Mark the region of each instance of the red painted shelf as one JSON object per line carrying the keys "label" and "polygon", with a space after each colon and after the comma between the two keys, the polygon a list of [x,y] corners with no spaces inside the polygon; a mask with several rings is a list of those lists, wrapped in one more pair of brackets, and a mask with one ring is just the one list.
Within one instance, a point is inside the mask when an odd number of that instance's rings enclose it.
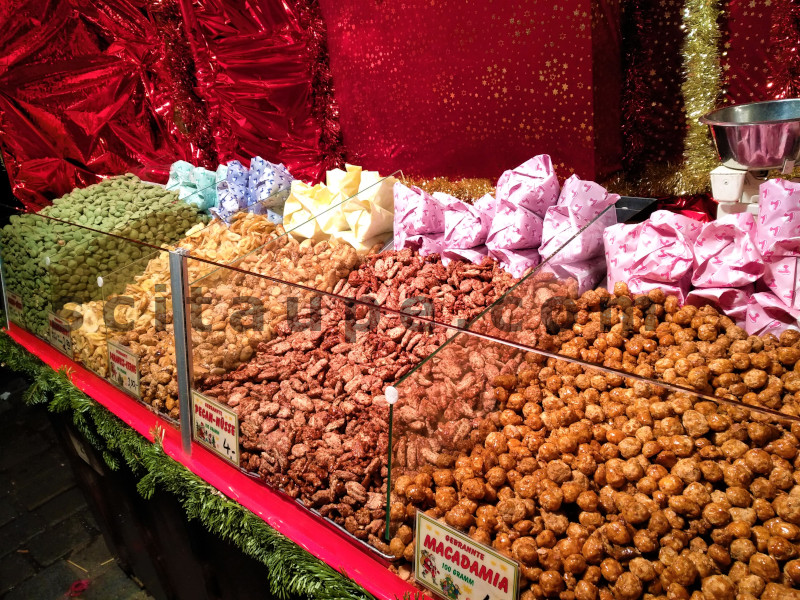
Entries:
{"label": "red painted shelf", "polygon": [[335,569],[345,574],[378,598],[389,600],[402,597],[407,592],[415,593],[416,589],[392,573],[382,561],[368,550],[329,523],[306,510],[286,495],[275,490],[235,469],[198,444],[192,444],[191,456],[182,452],[180,432],[175,427],[111,384],[59,352],[47,343],[13,324],[6,332],[17,342],[55,370],[66,367],[74,385],[149,440],[153,441],[155,428],[160,427],[163,433],[162,446],[168,455],[232,500],[240,504],[261,518],[270,526]]}

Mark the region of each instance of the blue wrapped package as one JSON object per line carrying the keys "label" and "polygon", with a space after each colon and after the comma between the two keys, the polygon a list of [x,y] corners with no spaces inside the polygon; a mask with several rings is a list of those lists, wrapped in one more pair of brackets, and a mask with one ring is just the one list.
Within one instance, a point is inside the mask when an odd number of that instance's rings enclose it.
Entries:
{"label": "blue wrapped package", "polygon": [[217,193],[215,187],[216,174],[201,167],[196,167],[185,161],[177,161],[171,165],[166,189],[177,191],[180,198],[206,212],[217,204]]}
{"label": "blue wrapped package", "polygon": [[282,210],[276,212],[275,208],[282,208],[289,195],[291,183],[293,178],[287,169],[281,164],[275,164],[258,157],[252,158],[247,188],[247,206],[258,205],[252,212],[271,210],[277,215],[282,214]]}
{"label": "blue wrapped package", "polygon": [[275,206],[271,208],[266,208],[263,203],[255,203],[247,207],[247,211],[256,214],[261,214],[266,216],[270,222],[278,224],[283,223],[283,206]]}
{"label": "blue wrapped package", "polygon": [[232,161],[226,165],[220,165],[217,171],[217,179],[216,190],[218,201],[216,209],[212,210],[212,214],[227,222],[233,214],[247,207],[247,190],[249,171],[238,161]]}

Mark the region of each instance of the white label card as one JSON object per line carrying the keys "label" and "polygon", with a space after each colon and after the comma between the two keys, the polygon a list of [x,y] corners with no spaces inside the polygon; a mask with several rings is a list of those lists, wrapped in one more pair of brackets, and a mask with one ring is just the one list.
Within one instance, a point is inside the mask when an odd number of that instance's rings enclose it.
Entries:
{"label": "white label card", "polygon": [[49,313],[49,333],[50,343],[57,349],[70,358],[74,358],[70,324],[64,319],[52,313]]}
{"label": "white label card", "polygon": [[213,451],[226,460],[239,467],[239,429],[238,416],[232,409],[197,392],[192,389],[192,432],[194,440]]}
{"label": "white label card", "polygon": [[138,364],[138,356],[129,349],[114,342],[108,341],[108,359],[110,380],[116,385],[135,397],[140,399],[140,388]]}
{"label": "white label card", "polygon": [[8,291],[7,296],[8,311],[9,309],[8,320],[21,327],[25,328],[23,317],[24,311],[22,299],[20,295]]}
{"label": "white label card", "polygon": [[416,520],[416,536],[414,565],[416,582],[440,596],[449,600],[517,600],[519,585],[519,564],[489,547],[475,541],[461,532],[427,515],[418,510]]}

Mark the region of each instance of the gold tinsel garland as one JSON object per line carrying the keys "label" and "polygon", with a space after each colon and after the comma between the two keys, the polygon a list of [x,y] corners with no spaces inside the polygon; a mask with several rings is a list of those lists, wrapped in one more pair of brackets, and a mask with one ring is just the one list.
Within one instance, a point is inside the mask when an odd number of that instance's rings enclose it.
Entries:
{"label": "gold tinsel garland", "polygon": [[471,203],[488,193],[494,194],[495,188],[490,179],[480,178],[467,178],[456,180],[445,177],[422,178],[418,177],[410,177],[405,180],[406,185],[413,185],[418,187],[429,193],[440,192],[446,193],[466,202]]}
{"label": "gold tinsel garland", "polygon": [[700,117],[716,108],[721,91],[721,64],[719,51],[720,29],[718,21],[720,15],[719,0],[687,0],[684,8],[683,25],[686,35],[682,50],[684,63],[684,80],[682,92],[688,130],[684,143],[684,164],[677,174],[674,191],[677,196],[705,192],[709,187],[709,171],[720,164],[707,125],[699,122]]}
{"label": "gold tinsel garland", "polygon": [[709,172],[720,164],[707,126],[699,122],[700,117],[716,108],[721,92],[721,66],[719,44],[721,36],[718,20],[720,15],[719,0],[686,0],[683,11],[682,26],[685,36],[681,51],[683,58],[683,75],[682,94],[687,126],[683,154],[683,163],[679,165],[650,163],[641,175],[632,178],[623,172],[602,183],[610,190],[624,195],[665,196],[680,196],[707,192],[710,188]]}

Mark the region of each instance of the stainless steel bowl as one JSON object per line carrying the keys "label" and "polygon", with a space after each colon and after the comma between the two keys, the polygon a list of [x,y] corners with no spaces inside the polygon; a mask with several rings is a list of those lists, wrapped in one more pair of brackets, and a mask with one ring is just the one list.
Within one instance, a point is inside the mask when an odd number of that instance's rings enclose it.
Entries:
{"label": "stainless steel bowl", "polygon": [[800,99],[786,99],[753,103],[727,107],[709,113],[699,119],[703,123],[709,125],[722,163],[726,167],[745,170],[762,170],[783,168],[785,161],[800,161]]}

